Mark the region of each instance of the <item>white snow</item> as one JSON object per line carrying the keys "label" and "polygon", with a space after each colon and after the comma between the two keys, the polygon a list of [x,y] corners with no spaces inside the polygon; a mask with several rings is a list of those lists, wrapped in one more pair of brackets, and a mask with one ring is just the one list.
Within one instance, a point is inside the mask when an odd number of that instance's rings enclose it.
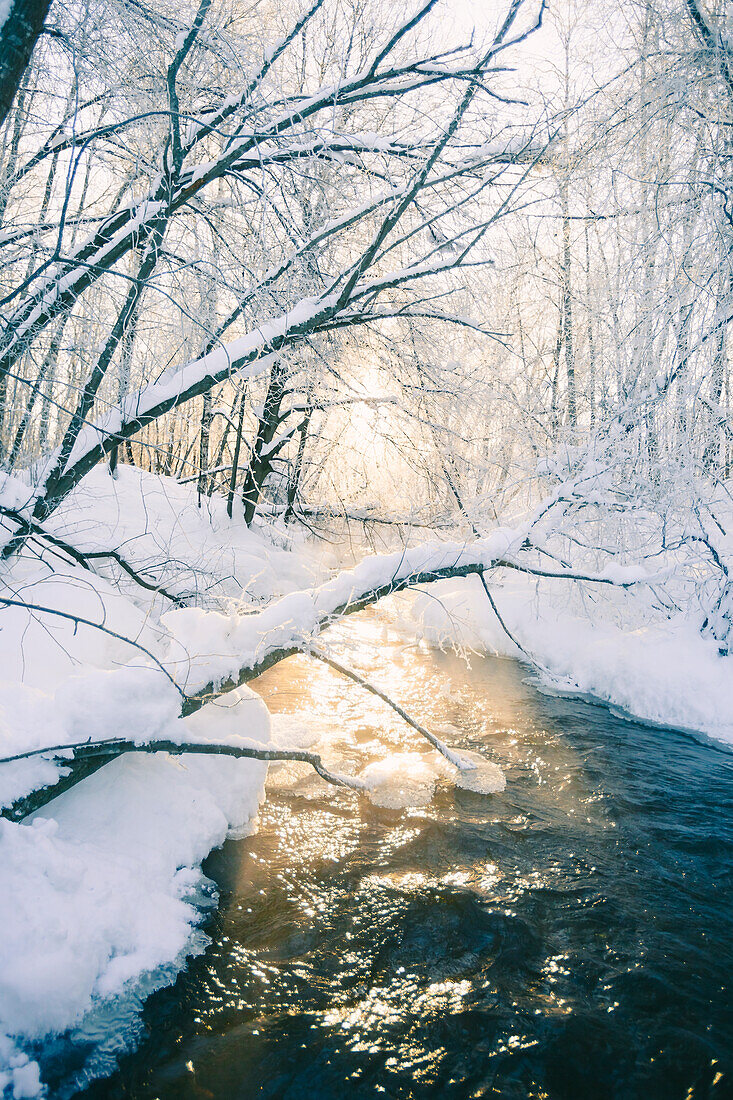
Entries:
{"label": "white snow", "polygon": [[[54,534],[85,551],[113,548],[148,579],[196,596],[198,607],[175,607],[163,596],[140,588],[110,560],[98,560],[94,573],[54,556],[53,565],[24,551],[7,571],[0,595],[75,614],[107,630],[16,607],[4,608],[0,638],[0,743],[3,755],[106,737],[310,748],[318,739],[307,727],[278,720],[273,731],[263,702],[243,687],[181,720],[179,685],[191,693],[252,666],[274,649],[306,645],[348,603],[374,590],[400,586],[420,574],[455,567],[491,566],[518,556],[527,528],[502,528],[472,542],[434,540],[393,553],[374,555],[328,578],[301,544],[294,554],[226,515],[223,499],[198,507],[195,489],[123,465],[116,480],[98,466],[49,521]],[[267,767],[256,760],[159,754],[123,756],[49,804],[33,821],[0,824],[0,1095],[20,1097],[39,1093],[38,1069],[22,1044],[74,1026],[88,1014],[164,967],[169,976],[206,942],[196,930],[203,888],[200,861],[229,834],[248,830],[257,811]],[[690,619],[663,620],[617,613],[622,601],[649,599],[649,581],[662,575],[614,561],[595,574],[593,615],[585,615],[567,580],[536,580],[495,568],[489,581],[502,614],[518,640],[543,666],[546,687],[593,696],[647,721],[695,729],[733,743],[733,692],[728,664]],[[486,795],[505,789],[501,768],[477,757],[477,767],[457,769],[434,753],[407,753],[381,757],[358,773],[359,763],[345,762],[375,804],[390,809],[425,806],[440,779]],[[520,656],[499,625],[476,577],[439,582],[413,600],[413,617],[425,638]],[[39,757],[0,767],[0,800],[5,804],[56,778],[64,764]],[[324,781],[303,775],[303,765],[283,766],[273,780],[320,797]],[[29,489],[18,479],[6,483],[4,499],[21,507]]]}
{"label": "white snow", "polygon": [[437,777],[435,772],[424,759],[423,755],[414,753],[399,753],[371,763],[360,774],[360,778],[365,782],[368,796],[375,805],[389,809],[416,808],[429,804],[433,797]]}
{"label": "white snow", "polygon": [[415,576],[437,570],[490,564],[507,555],[520,544],[522,536],[513,530],[500,528],[487,538],[470,542],[433,541],[390,554],[368,556],[352,569],[342,572],[316,588],[293,592],[269,604],[261,611],[245,616],[236,613],[228,615],[191,608],[170,611],[162,619],[178,645],[172,645],[166,665],[190,695],[210,682],[219,683],[237,674],[242,667],[252,667],[274,650],[302,645],[345,605],[381,588],[396,587]]}
{"label": "white snow", "polygon": [[[200,950],[204,941],[191,939],[200,914],[195,895],[203,886],[199,862],[234,829],[240,834],[255,816],[262,795],[267,765],[258,761],[188,756],[185,760],[158,754],[123,756],[55,800],[52,806],[28,823],[0,823],[0,1035],[39,1038],[72,1026],[100,1001],[122,992],[127,984],[163,965],[181,965],[190,950]],[[245,730],[249,740],[268,741],[269,717],[262,701],[241,689],[235,707],[230,699],[226,712],[212,704],[187,721],[208,738],[220,737],[225,727]],[[17,1055],[5,1040],[0,1045],[0,1070],[17,1090],[12,1060]]]}
{"label": "white snow", "polygon": [[466,762],[466,767],[457,768],[438,753],[392,753],[370,763],[359,773],[358,778],[363,781],[367,796],[376,806],[392,809],[420,808],[432,802],[437,782],[442,778],[458,788],[486,795],[502,792],[506,787],[506,778],[501,768],[479,753],[461,750],[460,758]]}
{"label": "white snow", "polygon": [[[681,615],[663,622],[640,622],[638,626],[618,625],[600,599],[593,606],[593,618],[582,615],[567,597],[566,582],[544,581],[539,589],[529,578],[515,577],[491,585],[500,613],[520,644],[547,669],[537,674],[544,687],[561,692],[578,693],[603,702],[645,722],[692,730],[733,744],[733,681],[730,658],[720,657],[714,640],[701,637],[699,623]],[[524,659],[524,655],[509,641],[497,620],[476,577],[444,582],[431,586],[430,594],[416,596],[413,612],[427,640],[435,644],[456,644],[480,651],[487,651]]]}
{"label": "white snow", "polygon": [[486,759],[483,755],[467,750],[461,750],[461,757],[470,763],[473,767],[464,767],[457,769],[453,778],[455,785],[462,789],[484,794],[501,793],[506,787],[506,779],[503,771],[498,765]]}
{"label": "white snow", "polygon": [[22,479],[2,471],[0,475],[0,501],[3,507],[15,511],[22,512],[33,499],[33,489]]}
{"label": "white snow", "polygon": [[[229,834],[250,830],[264,788],[265,762],[201,756],[172,757],[161,753],[124,755],[55,800],[32,820],[0,826],[0,1097],[37,1096],[40,1088],[38,1067],[19,1044],[67,1029],[164,966],[169,981],[190,952],[201,951],[207,939],[197,929],[204,882],[199,862]],[[0,755],[94,738],[172,736],[175,740],[260,745],[271,742],[269,716],[261,699],[243,687],[181,721],[179,693],[140,651],[93,628],[12,607],[3,609],[0,641]],[[114,481],[103,468],[97,468],[53,519],[55,533],[86,550],[112,546],[147,575],[167,580],[180,569],[193,590],[214,584],[219,597],[245,607],[268,593],[307,584],[312,575],[305,554],[291,555],[224,514],[224,501],[213,501],[209,510],[197,508],[195,491],[125,466]],[[5,591],[39,605],[74,612],[154,649],[161,646],[160,610],[169,602],[136,586],[111,562],[97,563],[110,580],[53,558],[54,570],[23,553],[5,576]],[[4,804],[58,778],[59,765],[41,757],[0,766],[0,801]],[[23,495],[23,483],[12,483],[16,501]]]}
{"label": "white snow", "polygon": [[27,1054],[17,1049],[9,1037],[0,1034],[0,1096],[12,1096],[14,1100],[20,1100],[37,1096],[42,1094],[42,1089],[38,1064],[30,1059]]}

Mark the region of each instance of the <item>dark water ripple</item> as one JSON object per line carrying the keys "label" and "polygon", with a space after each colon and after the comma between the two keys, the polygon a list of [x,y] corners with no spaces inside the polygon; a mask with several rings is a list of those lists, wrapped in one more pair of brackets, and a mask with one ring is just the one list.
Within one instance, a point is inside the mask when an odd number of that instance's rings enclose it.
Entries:
{"label": "dark water ripple", "polygon": [[[506,768],[507,792],[490,798],[442,786],[431,805],[419,810],[385,811],[345,793],[314,800],[274,791],[264,808],[257,836],[228,843],[209,858],[205,871],[218,885],[222,901],[208,924],[213,943],[170,987],[149,997],[143,1012],[145,1037],[113,1077],[86,1090],[87,1099],[313,1100],[500,1097],[515,1100],[689,1100],[733,1098],[733,756],[681,734],[639,727],[582,702],[547,698],[522,682],[523,671],[508,661],[475,660],[470,671],[453,657],[433,654],[395,660],[386,647],[370,666],[417,710],[455,723],[466,745],[484,750]],[[325,701],[303,672],[280,698],[281,709],[302,710],[304,694],[312,688],[311,708],[362,724],[362,741],[384,715],[360,711],[351,689],[333,684]],[[404,732],[390,726],[386,733],[404,750]]]}

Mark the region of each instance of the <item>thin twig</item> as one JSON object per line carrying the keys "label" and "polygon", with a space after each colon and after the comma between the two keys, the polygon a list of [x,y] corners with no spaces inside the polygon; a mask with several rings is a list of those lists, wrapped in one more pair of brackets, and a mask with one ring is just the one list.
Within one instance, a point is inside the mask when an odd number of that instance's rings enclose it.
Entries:
{"label": "thin twig", "polygon": [[39,523],[24,516],[15,510],[0,505],[0,513],[9,517],[29,536],[34,536],[40,540],[44,540],[62,551],[83,568],[92,571],[88,561],[109,558],[114,560],[121,569],[143,589],[160,594],[179,607],[183,607],[191,596],[177,596],[158,583],[146,581],[118,551],[113,549],[84,552],[56,535],[50,533]]}
{"label": "thin twig", "polygon": [[323,651],[312,646],[306,651],[309,655],[331,667],[342,675],[350,679],[367,691],[379,698],[395,711],[403,720],[419,733],[440,753],[452,764],[462,770],[474,769],[477,765],[471,760],[454,751],[445,743],[411,717],[403,708],[380,689],[357,673],[328,655]]}

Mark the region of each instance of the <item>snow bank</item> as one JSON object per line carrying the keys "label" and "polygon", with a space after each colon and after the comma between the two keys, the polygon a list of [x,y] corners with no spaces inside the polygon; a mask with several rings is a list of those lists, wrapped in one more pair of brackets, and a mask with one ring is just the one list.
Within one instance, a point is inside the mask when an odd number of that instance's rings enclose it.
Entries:
{"label": "snow bank", "polygon": [[[312,583],[316,566],[300,543],[296,553],[276,547],[272,538],[246,526],[241,517],[241,504],[236,500],[233,520],[228,519],[224,497],[202,498],[200,506],[195,487],[127,465],[119,465],[116,478],[111,478],[105,465],[93,469],[46,524],[48,530],[86,552],[114,548],[148,580],[160,581],[179,595],[192,595],[209,606],[223,597],[248,602]],[[145,594],[112,563],[101,563],[129,598],[139,602]],[[171,605],[161,597],[155,605],[160,609]]]}
{"label": "snow bank", "polygon": [[[181,964],[191,947],[191,933],[201,914],[195,900],[204,880],[197,865],[231,830],[241,834],[255,816],[264,787],[265,762],[199,757],[174,758],[158,754],[121,757],[63,795],[28,823],[0,822],[0,1031],[7,1039],[0,1046],[0,1081],[17,1093],[13,1060],[20,1056],[7,1042],[8,1035],[34,1040],[69,1028],[101,1000],[119,994],[127,984],[165,964]],[[224,708],[212,703],[181,724],[191,725],[190,736],[214,740],[233,735],[264,744],[270,740],[269,715],[260,698],[241,688]],[[26,1085],[33,1073],[20,1067]]]}
{"label": "snow bank", "polygon": [[[61,616],[12,606],[3,609],[0,636],[0,757],[49,746],[123,736],[141,743],[152,739],[191,740],[179,719],[181,694],[148,654],[164,654],[172,641],[160,617],[171,601],[139,586],[110,559],[95,559],[95,573],[57,558],[48,564],[22,554],[0,585],[0,595],[59,612]],[[246,607],[256,607],[263,596],[309,584],[316,568],[303,551],[287,552],[237,518],[228,520],[223,499],[208,501],[199,509],[195,489],[124,465],[114,480],[103,467],[96,468],[48,525],[55,535],[86,553],[113,549],[148,579],[195,593],[197,599],[221,607],[231,605],[235,619]],[[62,769],[52,761],[36,758],[0,767],[0,805],[5,806],[31,791],[55,781]],[[195,623],[190,654],[219,652],[228,615],[187,610]],[[174,673],[192,664],[189,653],[174,645]],[[13,480],[9,488],[15,498],[22,495],[22,483]],[[62,616],[72,614],[104,628],[80,624]]]}
{"label": "snow bank", "polygon": [[[128,754],[107,765],[24,823],[0,823],[0,1097],[35,1097],[43,1090],[32,1044],[76,1026],[122,996],[128,997],[162,967],[169,981],[191,952],[201,951],[207,939],[197,929],[206,887],[199,863],[229,834],[250,830],[262,796],[267,766],[264,762],[211,757]],[[164,653],[166,633],[159,614],[171,601],[139,587],[107,559],[98,562],[107,579],[55,556],[45,561],[24,552],[3,576],[2,595],[87,618],[112,634],[46,613],[6,606],[0,636],[0,756],[91,739],[116,737],[257,744],[271,743],[270,717],[260,698],[243,687],[181,721],[179,692],[152,659],[125,638],[154,653]],[[83,550],[116,550],[139,571],[165,584],[180,574],[193,590],[209,587],[209,600],[255,608],[262,597],[309,584],[314,573],[305,553],[291,554],[226,515],[222,500],[198,509],[195,490],[124,466],[114,481],[104,469],[95,470],[53,519],[54,534]],[[0,767],[0,802],[5,805],[29,791],[55,781],[64,765],[38,758]],[[26,489],[13,481],[7,491],[20,504]]]}
{"label": "snow bank", "polygon": [[[538,674],[542,684],[551,690],[582,694],[611,705],[644,722],[697,731],[733,745],[733,682],[731,658],[720,658],[715,641],[701,637],[697,624],[684,616],[627,630],[609,620],[602,603],[595,605],[592,619],[572,612],[561,591],[552,592],[549,581],[540,590],[531,580],[519,577],[491,587],[501,614],[519,643],[546,668]],[[524,659],[525,655],[508,639],[496,618],[476,577],[435,584],[428,594],[417,595],[411,612],[427,640],[438,645],[449,643]]]}

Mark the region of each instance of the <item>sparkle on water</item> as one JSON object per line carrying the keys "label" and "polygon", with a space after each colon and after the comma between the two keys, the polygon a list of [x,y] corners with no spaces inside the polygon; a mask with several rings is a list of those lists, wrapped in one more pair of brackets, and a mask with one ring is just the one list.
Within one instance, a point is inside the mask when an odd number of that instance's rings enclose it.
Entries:
{"label": "sparkle on water", "polygon": [[[257,685],[274,712],[299,717],[299,743],[318,746],[330,767],[372,777],[375,801],[328,785],[301,764],[273,768],[256,835],[224,844],[204,865],[221,896],[204,925],[213,942],[170,987],[151,995],[142,1012],[143,1036],[112,1077],[90,1085],[86,1099],[329,1100],[372,1097],[455,1100],[473,1097],[560,1100],[684,1100],[731,1097],[733,929],[733,760],[717,747],[674,732],[638,727],[582,702],[548,698],[524,682],[528,672],[512,661],[474,657],[470,668],[457,658],[412,644],[382,616],[371,614],[342,628],[340,654],[453,746],[482,755],[484,790],[507,784],[501,793],[485,795],[456,787],[456,772],[383,705],[323,665],[298,657],[271,670]],[[72,1062],[58,1065],[55,1094],[62,1097]]]}

